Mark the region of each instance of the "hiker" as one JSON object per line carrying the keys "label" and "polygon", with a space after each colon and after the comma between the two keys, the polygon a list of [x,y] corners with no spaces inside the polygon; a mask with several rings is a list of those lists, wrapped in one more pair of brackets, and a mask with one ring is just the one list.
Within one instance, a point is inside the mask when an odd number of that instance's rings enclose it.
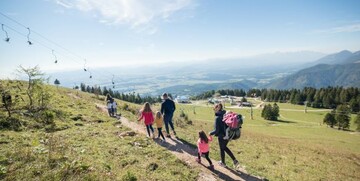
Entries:
{"label": "hiker", "polygon": [[214,164],[213,166],[212,162],[209,157],[209,142],[213,140],[212,139],[211,134],[208,138],[204,131],[200,131],[199,134],[199,138],[197,142],[198,150],[198,158],[196,158],[196,161],[199,163],[201,163],[201,157],[203,154],[209,163],[209,169],[213,170],[214,168]]}
{"label": "hiker", "polygon": [[175,137],[176,135],[176,131],[175,133],[173,122],[172,123],[173,114],[176,108],[175,107],[175,102],[170,99],[169,98],[167,93],[165,93],[162,95],[164,100],[161,105],[161,113],[163,114],[165,126],[166,131],[168,139],[169,138],[171,137],[169,133],[169,123],[174,135]]}
{"label": "hiker", "polygon": [[113,117],[114,115],[116,118],[117,114],[117,102],[114,100],[112,104]]}
{"label": "hiker", "polygon": [[106,95],[106,99],[105,99],[107,103],[107,107],[109,115],[111,118],[114,114],[113,105],[114,100],[109,93]]}
{"label": "hiker", "polygon": [[216,104],[214,108],[215,115],[215,119],[214,130],[209,133],[209,135],[214,135],[218,137],[218,141],[220,150],[221,161],[219,161],[219,165],[223,167],[226,167],[225,160],[225,152],[230,156],[233,161],[233,163],[236,169],[238,167],[239,163],[231,151],[227,146],[229,140],[225,140],[223,137],[225,136],[225,124],[223,121],[223,115],[224,115],[226,111],[222,109],[224,108],[223,107],[221,103],[218,104]]}
{"label": "hiker", "polygon": [[154,121],[156,124],[158,132],[158,137],[156,138],[160,138],[160,136],[162,137],[165,142],[165,138],[162,132],[163,121],[163,117],[161,113],[158,111],[157,110],[155,117],[155,121]]}
{"label": "hiker", "polygon": [[113,106],[111,102],[109,101],[111,100],[107,101],[107,107],[110,118],[111,117],[113,116]]}
{"label": "hiker", "polygon": [[152,133],[152,138],[154,138],[154,130],[152,126],[153,122],[154,122],[154,118],[153,113],[150,107],[150,104],[147,102],[146,102],[141,110],[140,109],[141,117],[137,120],[140,121],[142,119],[144,119],[144,123],[145,123],[148,135],[149,138],[150,136],[150,129]]}
{"label": "hiker", "polygon": [[113,101],[113,99],[109,93],[107,93],[105,101],[108,102],[109,101]]}

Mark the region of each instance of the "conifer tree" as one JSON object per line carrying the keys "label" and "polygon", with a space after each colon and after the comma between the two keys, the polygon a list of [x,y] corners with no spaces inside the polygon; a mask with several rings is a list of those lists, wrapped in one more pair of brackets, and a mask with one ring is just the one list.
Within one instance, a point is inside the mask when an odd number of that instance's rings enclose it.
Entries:
{"label": "conifer tree", "polygon": [[360,131],[360,113],[359,111],[356,117],[355,116],[355,121],[354,122],[356,126],[356,130],[359,131]]}
{"label": "conifer tree", "polygon": [[334,114],[334,112],[330,113],[327,113],[324,118],[323,120],[323,124],[324,123],[331,127],[332,129],[334,125],[336,125],[337,122],[336,121]]}
{"label": "conifer tree", "polygon": [[345,105],[339,105],[336,110],[336,114],[335,118],[337,122],[338,126],[338,129],[348,129],[350,124],[350,109]]}

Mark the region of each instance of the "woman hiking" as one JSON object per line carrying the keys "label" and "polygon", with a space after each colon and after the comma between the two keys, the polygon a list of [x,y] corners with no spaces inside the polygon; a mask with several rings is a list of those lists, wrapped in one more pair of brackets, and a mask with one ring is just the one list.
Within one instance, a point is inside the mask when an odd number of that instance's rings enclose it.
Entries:
{"label": "woman hiking", "polygon": [[215,119],[214,130],[209,133],[209,135],[214,135],[218,137],[218,141],[220,150],[221,161],[219,161],[219,165],[223,167],[227,167],[225,161],[225,152],[230,156],[233,161],[234,167],[237,168],[239,164],[239,163],[231,151],[227,146],[227,145],[229,141],[224,139],[225,133],[225,124],[223,121],[223,116],[226,112],[227,111],[223,110],[223,106],[220,102],[219,104],[216,104],[214,108],[215,115]]}

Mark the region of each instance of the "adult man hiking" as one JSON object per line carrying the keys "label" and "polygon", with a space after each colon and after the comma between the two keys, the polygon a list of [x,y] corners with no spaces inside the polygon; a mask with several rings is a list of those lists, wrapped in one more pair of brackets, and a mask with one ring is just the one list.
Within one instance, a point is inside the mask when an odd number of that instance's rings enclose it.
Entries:
{"label": "adult man hiking", "polygon": [[170,99],[169,98],[167,93],[165,93],[162,95],[164,100],[161,105],[161,113],[162,113],[164,117],[164,121],[167,135],[167,137],[171,137],[169,133],[169,126],[168,126],[170,123],[170,126],[173,132],[174,136],[176,136],[176,131],[175,133],[173,122],[172,123],[173,114],[176,108],[175,107],[175,102]]}

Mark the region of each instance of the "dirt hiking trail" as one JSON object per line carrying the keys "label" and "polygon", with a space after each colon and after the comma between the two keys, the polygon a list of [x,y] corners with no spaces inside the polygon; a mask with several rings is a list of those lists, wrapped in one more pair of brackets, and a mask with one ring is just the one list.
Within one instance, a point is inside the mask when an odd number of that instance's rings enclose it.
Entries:
{"label": "dirt hiking trail", "polygon": [[[232,169],[232,165],[228,166],[231,168],[227,168],[221,167],[217,164],[218,161],[211,159],[216,169],[212,170],[207,169],[208,163],[204,157],[201,161],[206,163],[204,164],[200,164],[195,161],[197,154],[197,150],[186,143],[186,141],[180,138],[176,138],[173,136],[170,138],[166,138],[165,142],[158,139],[153,139],[158,145],[167,149],[179,159],[183,161],[187,164],[192,168],[196,167],[201,169],[200,170],[198,181],[209,181],[224,180],[228,181],[235,180],[244,181],[242,180],[251,181],[259,181],[264,180],[258,177],[247,174],[245,170],[241,168],[237,170]],[[138,124],[138,123],[131,121],[124,117],[120,117],[122,118],[118,119],[121,123],[121,125],[125,126],[140,134],[147,135],[146,129],[143,123]],[[98,110],[107,114],[107,109],[105,105],[95,104]],[[156,136],[158,131],[155,131]]]}

